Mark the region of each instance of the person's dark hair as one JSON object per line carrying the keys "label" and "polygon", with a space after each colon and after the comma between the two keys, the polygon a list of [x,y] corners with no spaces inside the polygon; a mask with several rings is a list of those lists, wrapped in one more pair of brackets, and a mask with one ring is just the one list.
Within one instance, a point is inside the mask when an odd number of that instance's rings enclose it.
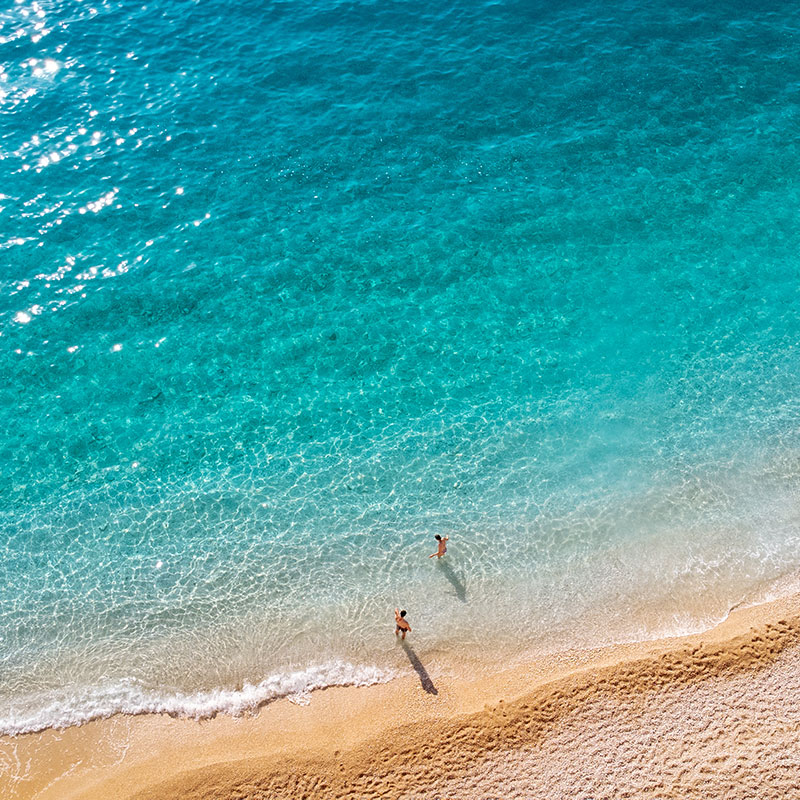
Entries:
{"label": "person's dark hair", "polygon": [[407,612],[405,611],[407,610],[401,610],[400,612],[400,616],[403,617],[405,617]]}
{"label": "person's dark hair", "polygon": [[439,541],[441,541],[441,536],[437,534],[436,536],[435,534],[435,539]]}

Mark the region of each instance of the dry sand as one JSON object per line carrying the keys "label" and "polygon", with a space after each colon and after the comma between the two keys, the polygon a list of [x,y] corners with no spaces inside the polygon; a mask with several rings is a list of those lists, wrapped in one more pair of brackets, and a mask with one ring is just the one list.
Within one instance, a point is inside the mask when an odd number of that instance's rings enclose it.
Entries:
{"label": "dry sand", "polygon": [[0,796],[5,800],[128,800],[284,798],[437,798],[562,798],[594,800],[629,798],[725,798],[800,798],[800,596],[736,612],[713,631],[689,637],[565,654],[472,681],[434,675],[425,682],[415,673],[382,686],[332,689],[315,693],[308,708],[277,701],[249,718],[220,717],[202,722],[153,716],[112,718],[71,729],[0,740]]}

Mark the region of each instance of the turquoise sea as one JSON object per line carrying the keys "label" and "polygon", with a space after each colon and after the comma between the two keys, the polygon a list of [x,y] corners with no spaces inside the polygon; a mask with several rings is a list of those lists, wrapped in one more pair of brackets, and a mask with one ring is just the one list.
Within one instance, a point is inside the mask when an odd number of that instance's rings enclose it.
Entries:
{"label": "turquoise sea", "polygon": [[[460,668],[528,658],[554,650],[677,634],[709,627],[735,607],[800,587],[800,7],[738,2],[519,2],[120,0],[8,0],[0,18],[0,735],[64,726],[119,712],[166,711],[194,716],[244,710],[283,695],[303,702],[315,687],[384,681],[413,667],[393,636],[395,605],[408,609],[413,653],[437,684]],[[436,534],[450,537],[446,559],[430,559]]]}

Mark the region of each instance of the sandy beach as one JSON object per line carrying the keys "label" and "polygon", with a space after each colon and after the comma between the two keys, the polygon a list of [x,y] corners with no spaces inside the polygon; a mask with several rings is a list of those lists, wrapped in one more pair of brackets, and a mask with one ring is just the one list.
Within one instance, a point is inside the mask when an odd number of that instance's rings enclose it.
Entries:
{"label": "sandy beach", "polygon": [[0,794],[4,798],[49,800],[255,798],[610,798],[785,798],[793,795],[800,773],[800,595],[733,612],[724,623],[700,635],[563,654],[473,680],[428,674],[410,640],[409,674],[384,685],[362,688],[335,688],[314,693],[307,707],[280,700],[243,719],[221,716],[201,722],[160,716],[116,717],[61,731],[48,731],[0,741]]}
{"label": "sandy beach", "polygon": [[[181,0],[82,2],[12,1],[0,10],[0,375],[0,800],[622,800],[800,800],[800,224],[800,36],[800,4],[641,2],[244,2]],[[395,637],[394,608],[406,610],[411,631],[405,643]]]}

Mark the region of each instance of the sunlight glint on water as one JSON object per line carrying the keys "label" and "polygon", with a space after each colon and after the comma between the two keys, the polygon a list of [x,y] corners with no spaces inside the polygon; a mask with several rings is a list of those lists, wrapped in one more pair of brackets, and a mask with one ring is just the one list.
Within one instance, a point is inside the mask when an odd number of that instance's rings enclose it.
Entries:
{"label": "sunlight glint on water", "polygon": [[[744,5],[460,3],[443,9],[420,3],[115,2],[63,4],[22,1],[0,13],[0,360],[0,475],[0,733],[60,726],[119,711],[203,714],[249,707],[330,684],[375,682],[409,667],[392,634],[394,606],[408,608],[415,648],[433,674],[469,659],[522,658],[545,651],[696,630],[722,618],[733,605],[792,588],[798,568],[798,208],[800,154],[794,122],[800,107],[799,11],[761,12]],[[435,533],[451,536],[446,561],[429,560]]]}

